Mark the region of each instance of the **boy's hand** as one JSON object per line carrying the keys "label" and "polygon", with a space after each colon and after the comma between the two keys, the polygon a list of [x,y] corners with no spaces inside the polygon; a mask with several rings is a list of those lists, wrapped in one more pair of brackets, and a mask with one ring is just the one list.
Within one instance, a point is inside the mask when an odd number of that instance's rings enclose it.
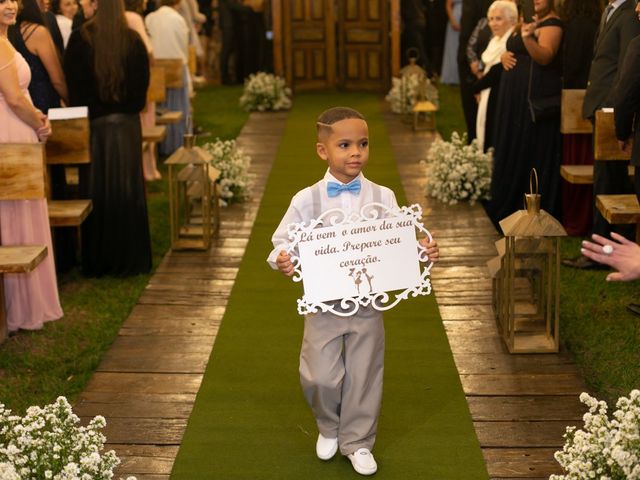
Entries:
{"label": "boy's hand", "polygon": [[420,240],[421,246],[425,248],[428,256],[431,261],[435,264],[439,259],[439,248],[436,241],[432,240],[430,243],[426,237]]}
{"label": "boy's hand", "polygon": [[293,276],[294,272],[294,267],[290,259],[290,255],[283,250],[282,249],[276,259],[276,263],[278,268],[284,275],[289,276]]}

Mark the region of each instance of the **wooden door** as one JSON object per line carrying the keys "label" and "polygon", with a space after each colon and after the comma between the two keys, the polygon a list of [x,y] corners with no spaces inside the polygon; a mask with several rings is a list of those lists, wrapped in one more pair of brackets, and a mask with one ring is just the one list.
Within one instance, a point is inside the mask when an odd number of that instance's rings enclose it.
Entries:
{"label": "wooden door", "polygon": [[[274,48],[282,48],[283,57],[281,62],[277,61],[278,51],[274,52],[276,56],[275,61],[276,73],[280,62],[280,69],[289,84],[296,90],[318,89],[336,87],[336,54],[335,17],[333,0],[281,0],[273,3],[274,11]],[[280,46],[275,35],[279,28],[277,16],[282,20],[282,45]]]}
{"label": "wooden door", "polygon": [[276,74],[284,76],[288,84],[295,90],[321,89],[339,87],[352,90],[388,91],[391,75],[397,75],[399,68],[399,0],[271,0],[273,25],[274,69]]}
{"label": "wooden door", "polygon": [[338,8],[338,35],[339,85],[345,89],[356,90],[384,91],[388,90],[390,81],[390,42],[389,38],[390,24],[389,0],[342,0],[337,2]]}

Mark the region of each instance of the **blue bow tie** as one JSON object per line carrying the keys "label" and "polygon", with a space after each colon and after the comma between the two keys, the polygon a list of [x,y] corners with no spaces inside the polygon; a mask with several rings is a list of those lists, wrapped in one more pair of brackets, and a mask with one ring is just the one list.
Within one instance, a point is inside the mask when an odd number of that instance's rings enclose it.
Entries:
{"label": "blue bow tie", "polygon": [[357,179],[346,185],[333,182],[328,182],[327,187],[327,192],[329,197],[335,197],[344,192],[350,192],[356,195],[358,195],[361,189],[361,180]]}

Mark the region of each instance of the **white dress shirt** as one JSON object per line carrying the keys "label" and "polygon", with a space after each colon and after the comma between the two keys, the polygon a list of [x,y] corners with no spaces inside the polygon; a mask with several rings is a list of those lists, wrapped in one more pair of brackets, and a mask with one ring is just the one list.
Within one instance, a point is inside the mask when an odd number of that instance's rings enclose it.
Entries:
{"label": "white dress shirt", "polygon": [[[393,191],[386,187],[375,184],[364,177],[362,173],[357,177],[361,182],[361,190],[357,195],[347,191],[341,193],[335,197],[329,197],[327,191],[327,182],[333,182],[344,184],[338,180],[327,170],[320,186],[320,203],[322,212],[337,208],[344,210],[347,215],[359,211],[364,205],[374,202],[374,189],[379,188],[381,194],[380,203],[391,209],[399,208]],[[276,259],[280,252],[287,249],[290,241],[288,235],[288,226],[293,223],[308,222],[313,219],[314,209],[312,194],[312,187],[307,187],[294,195],[288,209],[272,237],[274,248],[268,257],[267,261],[273,269],[277,269]]]}

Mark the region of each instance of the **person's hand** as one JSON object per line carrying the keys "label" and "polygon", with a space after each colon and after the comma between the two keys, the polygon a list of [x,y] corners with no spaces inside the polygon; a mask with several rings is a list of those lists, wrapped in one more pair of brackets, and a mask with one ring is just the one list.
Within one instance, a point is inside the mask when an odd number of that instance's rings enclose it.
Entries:
{"label": "person's hand", "polygon": [[52,131],[51,125],[48,117],[39,111],[41,125],[36,131],[36,133],[40,142],[45,142],[47,138],[51,135]]}
{"label": "person's hand", "polygon": [[618,140],[618,144],[620,149],[622,152],[626,152],[630,144],[630,140],[628,139],[626,140]]}
{"label": "person's hand", "polygon": [[479,104],[481,99],[481,95],[479,94],[474,94],[474,97],[477,103]]}
{"label": "person's hand", "polygon": [[427,237],[423,238],[419,242],[422,247],[426,249],[426,252],[429,258],[429,260],[435,263],[439,260],[439,248],[435,240],[429,241]]}
{"label": "person's hand", "polygon": [[294,272],[294,267],[291,261],[290,255],[283,250],[281,250],[276,260],[276,264],[278,268],[284,275],[289,276],[293,276]]}
{"label": "person's hand", "polygon": [[482,75],[482,73],[479,68],[479,63],[476,59],[476,61],[471,62],[469,66],[471,71],[475,77],[480,78]]}
{"label": "person's hand", "polygon": [[461,29],[461,27],[459,23],[457,22],[450,22],[452,27],[454,31],[459,32]]}
{"label": "person's hand", "polygon": [[530,38],[534,36],[535,36],[535,32],[537,27],[537,23],[535,20],[535,15],[534,17],[534,21],[530,23],[523,23],[521,27],[521,35],[523,38]]}
{"label": "person's hand", "polygon": [[626,281],[640,279],[640,246],[634,242],[628,240],[622,236],[616,233],[611,233],[612,240],[608,239],[596,234],[592,235],[594,242],[586,241],[582,241],[582,246],[581,253],[592,260],[612,267],[617,271],[609,274],[606,278],[607,281]]}
{"label": "person's hand", "polygon": [[505,51],[501,56],[501,62],[503,66],[504,70],[508,71],[514,68],[517,62],[517,61],[513,53],[509,51]]}

